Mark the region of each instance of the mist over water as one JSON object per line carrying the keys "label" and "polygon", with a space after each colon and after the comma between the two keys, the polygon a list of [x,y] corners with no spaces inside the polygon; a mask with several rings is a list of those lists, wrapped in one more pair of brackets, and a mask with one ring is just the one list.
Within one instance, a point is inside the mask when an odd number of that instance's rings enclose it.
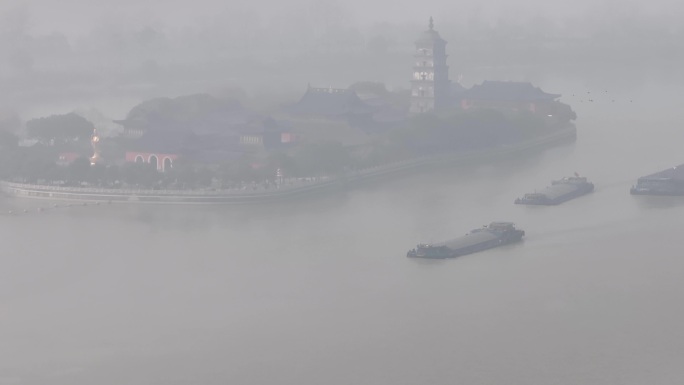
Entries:
{"label": "mist over water", "polygon": [[[0,198],[0,385],[173,384],[476,384],[481,385],[678,384],[684,376],[684,355],[681,218],[684,214],[684,197],[629,196],[629,189],[640,176],[684,163],[681,55],[683,7],[674,1],[578,1],[564,5],[538,0],[512,5],[504,1],[414,3],[406,1],[291,1],[275,5],[265,0],[228,8],[225,1],[198,0],[191,10],[184,1],[26,1],[0,2],[0,111],[16,111],[22,120],[95,108],[107,118],[121,119],[142,100],[201,92],[223,93],[240,87],[266,107],[296,101],[310,85],[342,87],[364,80],[384,82],[390,90],[410,87],[412,41],[431,15],[446,41],[452,77],[468,87],[485,79],[528,81],[550,93],[558,93],[577,113],[577,142],[550,149],[476,164],[453,165],[392,178],[305,200],[252,206],[89,205],[46,209],[54,202]],[[404,257],[418,242],[441,242],[496,220],[512,221],[527,233],[523,242],[450,260],[417,260]],[[513,199],[576,171],[596,184],[595,192],[555,207],[516,206]]]}
{"label": "mist over water", "polygon": [[[606,93],[602,83],[593,87],[561,82],[545,88],[560,93],[578,112],[578,142],[537,153],[475,165],[456,166],[379,182],[313,199],[276,205],[220,207],[94,206],[61,208],[38,214],[0,216],[2,266],[0,276],[0,384],[157,384],[370,383],[375,384],[458,383],[483,384],[608,384],[677,383],[682,376],[682,312],[680,219],[684,213],[684,199],[628,195],[636,177],[681,163],[682,113],[676,103],[681,86],[651,83],[590,102],[579,102],[581,92]],[[404,258],[407,250],[419,242],[447,240],[494,220],[512,220],[527,233],[524,242],[451,260],[427,261]],[[596,183],[596,192],[556,207],[520,207],[512,204],[516,197],[576,171]],[[0,198],[0,210],[32,208],[48,203]]]}

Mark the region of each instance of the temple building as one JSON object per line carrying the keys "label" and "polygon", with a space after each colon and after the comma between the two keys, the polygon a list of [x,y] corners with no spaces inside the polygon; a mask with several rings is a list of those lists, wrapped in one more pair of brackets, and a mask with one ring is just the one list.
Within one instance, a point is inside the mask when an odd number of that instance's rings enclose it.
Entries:
{"label": "temple building", "polygon": [[486,81],[465,91],[460,96],[460,105],[463,110],[475,108],[485,108],[503,111],[528,111],[532,113],[548,117],[552,117],[562,122],[576,119],[576,115],[569,106],[559,101],[561,95],[547,93],[528,82],[498,81]]}
{"label": "temple building", "polygon": [[300,117],[309,118],[322,118],[336,120],[356,121],[368,119],[374,110],[372,107],[363,102],[353,90],[336,88],[319,88],[308,86],[306,92],[298,102],[286,108],[290,114]]}
{"label": "temple building", "polygon": [[411,95],[410,114],[416,114],[441,110],[450,105],[450,82],[448,74],[446,47],[447,42],[441,38],[438,32],[434,30],[434,21],[430,18],[428,30],[423,32],[415,43],[416,49],[414,56],[413,76],[411,82]]}
{"label": "temple building", "polygon": [[176,159],[183,158],[206,164],[217,164],[228,163],[248,153],[255,153],[265,150],[281,149],[291,145],[297,140],[288,122],[277,121],[268,116],[248,110],[235,101],[217,98],[206,94],[198,94],[172,98],[158,98],[146,101],[133,108],[124,120],[114,121],[124,127],[124,137],[126,141],[125,162],[150,163],[159,171],[166,171],[173,167]]}

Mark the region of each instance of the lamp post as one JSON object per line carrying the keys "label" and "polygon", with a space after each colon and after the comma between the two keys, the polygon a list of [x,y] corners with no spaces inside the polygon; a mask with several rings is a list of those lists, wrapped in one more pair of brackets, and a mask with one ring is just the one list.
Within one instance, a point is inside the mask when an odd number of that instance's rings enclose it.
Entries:
{"label": "lamp post", "polygon": [[96,164],[100,162],[101,161],[100,152],[99,141],[100,143],[100,138],[97,134],[96,129],[94,129],[91,138],[91,146],[93,150],[93,154],[90,159],[90,162],[91,166]]}
{"label": "lamp post", "polygon": [[276,172],[276,188],[279,189],[281,184],[282,184],[283,178],[282,170],[279,167]]}

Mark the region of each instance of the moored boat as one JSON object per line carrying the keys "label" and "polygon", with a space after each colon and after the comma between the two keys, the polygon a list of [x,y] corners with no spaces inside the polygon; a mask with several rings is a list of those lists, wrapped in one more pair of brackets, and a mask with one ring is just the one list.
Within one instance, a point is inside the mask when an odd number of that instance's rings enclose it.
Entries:
{"label": "moored boat", "polygon": [[637,180],[637,184],[630,189],[630,193],[633,195],[656,195],[679,196],[684,195],[684,164],[642,177]]}
{"label": "moored boat", "polygon": [[538,192],[528,193],[521,198],[515,200],[514,204],[537,205],[556,205],[589,193],[593,191],[594,187],[593,183],[589,182],[586,177],[581,177],[576,174],[572,177],[566,177],[559,180],[552,181],[551,185]]}

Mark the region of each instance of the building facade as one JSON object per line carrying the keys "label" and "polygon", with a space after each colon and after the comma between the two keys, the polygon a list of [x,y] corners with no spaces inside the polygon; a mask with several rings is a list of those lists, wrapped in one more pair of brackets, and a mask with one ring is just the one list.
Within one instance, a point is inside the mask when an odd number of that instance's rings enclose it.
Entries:
{"label": "building facade", "polygon": [[411,97],[410,114],[418,114],[433,111],[438,111],[449,105],[450,83],[448,73],[446,46],[447,42],[441,38],[438,32],[434,30],[433,18],[430,18],[428,30],[424,31],[415,43],[416,47],[414,58],[413,76],[411,82]]}
{"label": "building facade", "polygon": [[374,112],[373,108],[362,101],[354,90],[349,89],[331,88],[318,88],[308,86],[306,92],[300,100],[295,104],[288,107],[288,111],[292,114],[299,117],[314,118],[322,118],[336,120],[355,120],[361,117],[368,117]]}
{"label": "building facade", "polygon": [[463,110],[478,108],[487,109],[492,109],[505,112],[510,111],[516,112],[525,111],[563,123],[576,119],[576,115],[569,105],[562,103],[558,100],[562,95],[547,93],[528,82],[496,81],[485,81],[481,84],[474,86],[461,94],[460,105]]}
{"label": "building facade", "polygon": [[155,153],[130,151],[125,154],[125,161],[129,163],[144,163],[153,165],[157,171],[164,172],[170,170],[173,166],[173,162],[178,158],[178,154]]}

